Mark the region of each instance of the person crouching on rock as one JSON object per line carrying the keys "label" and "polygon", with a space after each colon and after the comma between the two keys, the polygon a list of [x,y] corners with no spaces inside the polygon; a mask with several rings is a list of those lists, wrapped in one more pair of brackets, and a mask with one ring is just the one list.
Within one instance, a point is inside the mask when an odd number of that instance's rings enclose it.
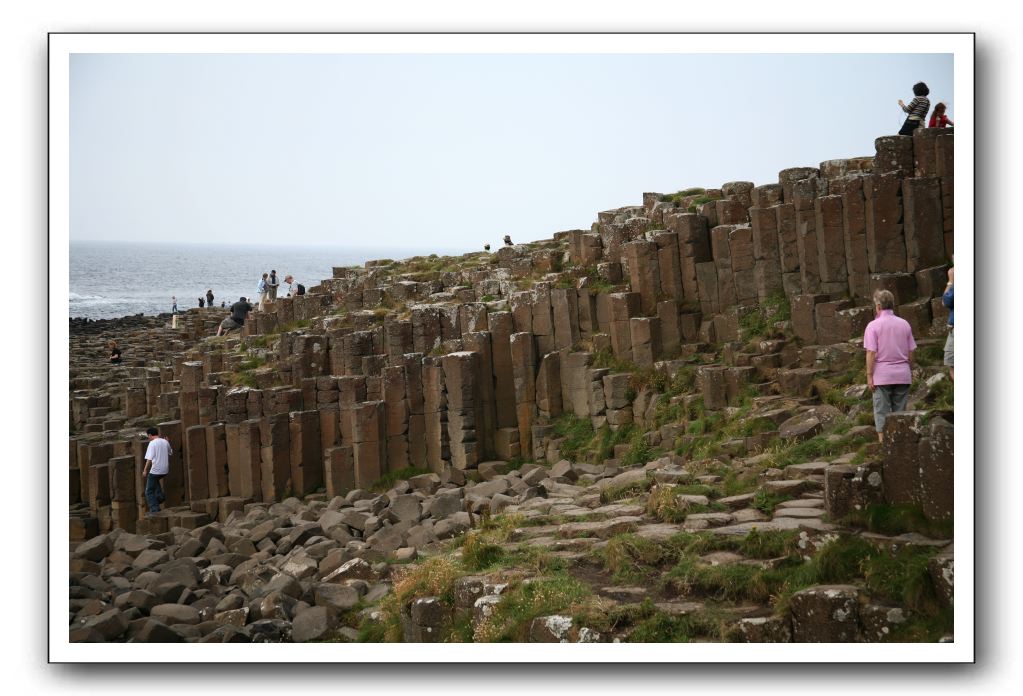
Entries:
{"label": "person crouching on rock", "polygon": [[248,314],[253,308],[245,297],[240,297],[238,302],[234,303],[230,309],[231,314],[222,321],[219,327],[216,335],[220,336],[232,330],[241,328],[244,324]]}
{"label": "person crouching on rock", "polygon": [[117,344],[113,339],[107,344],[110,352],[109,357],[109,362],[112,364],[120,364],[122,360],[121,351]]}

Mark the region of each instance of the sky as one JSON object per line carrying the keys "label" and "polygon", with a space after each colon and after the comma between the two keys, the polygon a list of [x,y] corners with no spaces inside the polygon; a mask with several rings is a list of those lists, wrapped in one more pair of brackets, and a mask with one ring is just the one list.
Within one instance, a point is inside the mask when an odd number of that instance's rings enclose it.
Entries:
{"label": "sky", "polygon": [[641,203],[643,191],[668,193],[695,186],[717,187],[728,181],[776,182],[781,168],[818,165],[823,160],[873,155],[875,137],[896,133],[905,117],[896,101],[911,101],[914,82],[928,82],[932,104],[943,100],[955,121],[952,54],[629,54],[521,55],[499,54],[383,55],[73,54],[70,65],[70,239],[317,245],[476,249],[510,234],[515,242],[548,238],[558,230],[589,228],[598,211]]}

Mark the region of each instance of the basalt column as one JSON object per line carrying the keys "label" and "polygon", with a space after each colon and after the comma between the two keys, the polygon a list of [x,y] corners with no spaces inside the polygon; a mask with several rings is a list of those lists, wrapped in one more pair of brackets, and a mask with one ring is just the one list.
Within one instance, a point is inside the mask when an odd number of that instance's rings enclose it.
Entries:
{"label": "basalt column", "polygon": [[445,355],[442,360],[448,408],[448,430],[450,445],[452,466],[458,469],[474,469],[479,460],[480,449],[477,441],[478,427],[477,418],[479,405],[477,395],[478,386],[477,377],[480,367],[479,354],[467,351],[462,351]]}

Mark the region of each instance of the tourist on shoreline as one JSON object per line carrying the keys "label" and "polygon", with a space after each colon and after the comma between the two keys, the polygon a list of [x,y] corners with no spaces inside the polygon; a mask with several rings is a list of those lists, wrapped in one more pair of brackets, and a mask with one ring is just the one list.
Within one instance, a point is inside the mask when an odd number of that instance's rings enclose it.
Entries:
{"label": "tourist on shoreline", "polygon": [[926,96],[929,94],[929,89],[926,84],[922,82],[918,82],[913,87],[914,99],[907,106],[901,99],[897,102],[904,112],[908,115],[902,127],[899,132],[899,135],[912,135],[914,130],[918,127],[922,125],[929,109],[930,103]]}
{"label": "tourist on shoreline", "polygon": [[206,293],[206,302],[207,306],[211,308],[215,305],[213,303],[214,301],[214,295],[211,289],[208,289]]}
{"label": "tourist on shoreline", "polygon": [[178,308],[176,298],[176,296],[172,296],[172,314],[177,314],[178,312]]}
{"label": "tourist on shoreline", "polygon": [[205,301],[203,297],[199,297],[198,300],[198,304],[199,308],[203,308],[205,305]]}
{"label": "tourist on shoreline", "polygon": [[268,280],[267,287],[268,285],[268,297],[271,302],[276,300],[278,288],[280,284],[275,270],[271,270]]}
{"label": "tourist on shoreline", "polygon": [[940,102],[935,105],[928,127],[931,128],[944,128],[950,125],[954,126],[954,123],[946,116],[946,105]]}
{"label": "tourist on shoreline", "polygon": [[503,237],[503,241],[505,245],[506,246],[513,246],[512,241],[510,235],[506,235]]}
{"label": "tourist on shoreline", "polygon": [[110,351],[109,360],[110,364],[120,364],[122,360],[121,351],[114,339],[108,342],[108,347]]}
{"label": "tourist on shoreline", "polygon": [[954,266],[948,270],[948,282],[945,288],[942,298],[943,305],[949,309],[948,325],[948,334],[944,348],[944,365],[948,366],[950,378],[954,381],[954,345],[953,340],[954,318]]}
{"label": "tourist on shoreline", "polygon": [[144,495],[148,508],[147,516],[152,516],[160,510],[160,504],[166,500],[161,481],[169,473],[169,456],[173,453],[169,442],[166,438],[159,435],[159,430],[155,427],[149,427],[146,432],[150,442],[144,455],[145,464],[142,476],[145,482]]}
{"label": "tourist on shoreline", "polygon": [[876,430],[879,441],[883,441],[883,430],[888,413],[905,410],[912,380],[911,367],[913,351],[917,348],[909,322],[894,315],[895,300],[893,293],[887,290],[877,290],[873,297],[876,318],[867,325],[864,335],[864,348],[866,352],[866,371],[867,385],[873,393],[873,404]]}
{"label": "tourist on shoreline", "polygon": [[231,308],[231,314],[222,321],[218,328],[216,336],[220,336],[232,330],[241,328],[253,308],[245,297],[240,297],[238,302],[234,303]]}
{"label": "tourist on shoreline", "polygon": [[265,306],[268,294],[268,274],[264,272],[257,286],[258,304],[259,311],[264,311]]}

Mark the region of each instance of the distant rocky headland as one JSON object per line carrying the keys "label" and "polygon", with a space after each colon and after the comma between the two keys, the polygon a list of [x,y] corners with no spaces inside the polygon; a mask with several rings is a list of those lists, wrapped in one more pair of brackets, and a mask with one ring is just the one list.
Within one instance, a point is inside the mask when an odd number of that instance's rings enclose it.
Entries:
{"label": "distant rocky headland", "polygon": [[[642,195],[642,204],[600,211],[590,229],[556,232],[551,239],[501,246],[494,234],[494,252],[369,261],[362,267],[339,267],[302,296],[275,300],[232,335],[213,336],[228,310],[216,308],[98,321],[69,320],[69,641],[78,642],[530,641],[535,642],[912,642],[950,640],[953,634],[953,389],[941,357],[948,314],[940,299],[953,249],[953,131],[921,128],[914,135],[877,138],[875,155],[782,170],[774,183],[741,182]],[[919,343],[908,410],[890,415],[879,445],[864,375],[863,331],[874,315],[870,296],[878,288],[890,290]],[[164,510],[147,517],[142,478],[145,428],[156,425],[173,447]],[[109,340],[122,347],[122,364],[108,363]]]}

